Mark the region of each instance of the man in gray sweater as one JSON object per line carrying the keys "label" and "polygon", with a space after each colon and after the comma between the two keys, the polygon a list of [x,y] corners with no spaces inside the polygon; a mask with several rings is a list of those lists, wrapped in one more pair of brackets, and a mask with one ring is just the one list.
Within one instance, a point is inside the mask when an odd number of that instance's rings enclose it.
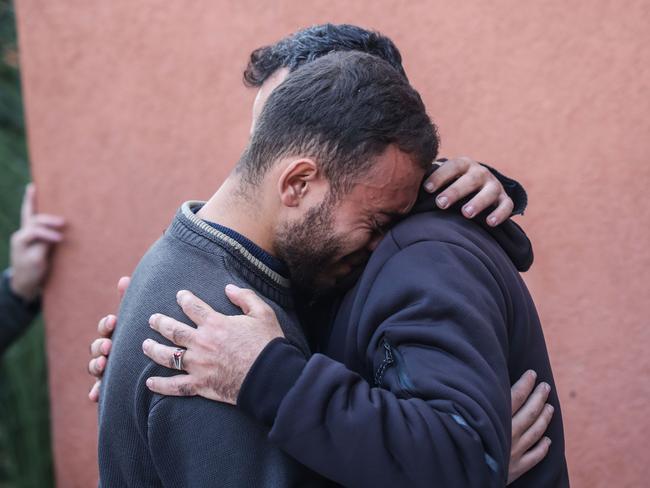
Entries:
{"label": "man in gray sweater", "polygon": [[[347,274],[357,259],[377,244],[385,218],[406,213],[414,203],[421,180],[438,150],[437,135],[417,92],[389,64],[375,57],[359,53],[333,53],[297,69],[270,95],[257,122],[256,129],[235,170],[206,204],[188,202],[182,206],[164,236],[148,251],[137,268],[120,309],[120,326],[115,334],[110,362],[103,380],[100,407],[99,457],[101,486],[283,486],[328,484],[325,480],[295,462],[267,440],[267,430],[230,405],[211,402],[199,397],[185,399],[155,395],[146,386],[147,377],[170,374],[141,354],[141,344],[148,339],[161,339],[148,325],[154,312],[182,319],[182,310],[173,303],[179,289],[191,289],[222,314],[234,315],[240,312],[223,293],[226,283],[256,290],[279,317],[283,329],[261,338],[257,330],[248,337],[259,344],[258,354],[270,339],[284,337],[306,355],[310,352],[294,312],[288,274],[295,285],[328,287]],[[335,218],[337,235],[344,231],[348,238],[344,245],[334,238],[329,216]],[[172,364],[180,371],[184,358],[181,349]],[[224,384],[221,390],[225,396],[237,395]],[[255,353],[238,358],[252,363]],[[315,275],[322,283],[308,282]],[[328,273],[314,273],[318,269],[327,269]],[[237,207],[237,219],[230,210]]]}

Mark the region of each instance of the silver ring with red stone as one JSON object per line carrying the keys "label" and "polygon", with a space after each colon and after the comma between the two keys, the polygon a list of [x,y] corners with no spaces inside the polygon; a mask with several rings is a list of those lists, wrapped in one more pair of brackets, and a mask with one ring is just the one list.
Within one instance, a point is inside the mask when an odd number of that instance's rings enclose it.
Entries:
{"label": "silver ring with red stone", "polygon": [[186,350],[181,348],[177,348],[175,352],[173,354],[173,360],[174,368],[178,370],[183,370],[183,356],[186,351]]}

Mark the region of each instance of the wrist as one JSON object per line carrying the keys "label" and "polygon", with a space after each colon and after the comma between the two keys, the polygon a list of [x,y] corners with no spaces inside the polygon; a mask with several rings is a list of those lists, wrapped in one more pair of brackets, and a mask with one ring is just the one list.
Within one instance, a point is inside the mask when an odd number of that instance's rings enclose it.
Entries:
{"label": "wrist", "polygon": [[40,289],[37,287],[27,286],[18,278],[17,278],[13,268],[9,268],[4,271],[3,276],[9,290],[14,296],[25,304],[30,304],[36,302],[40,295]]}
{"label": "wrist", "polygon": [[308,360],[299,349],[291,344],[284,338],[276,338],[267,345],[257,359],[243,381],[237,400],[237,406],[265,425],[270,427],[273,423],[278,410],[282,401],[297,380]]}

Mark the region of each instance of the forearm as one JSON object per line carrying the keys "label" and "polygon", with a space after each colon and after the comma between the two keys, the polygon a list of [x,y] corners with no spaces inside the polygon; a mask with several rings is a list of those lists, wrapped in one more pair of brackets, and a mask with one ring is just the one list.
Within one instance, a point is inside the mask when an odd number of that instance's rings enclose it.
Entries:
{"label": "forearm", "polygon": [[[372,387],[360,376],[339,363],[318,354],[307,360],[285,342],[276,341],[267,348],[251,370],[240,393],[238,406],[268,425],[273,425],[269,437],[295,459],[324,476],[346,486],[452,486],[503,486],[503,463],[508,463],[498,455],[490,455],[483,439],[490,436],[493,445],[496,434],[485,434],[493,428],[490,421],[475,402],[467,401],[463,406],[441,392],[438,398],[408,398],[385,389]],[[484,432],[477,433],[463,417],[484,417]]]}
{"label": "forearm", "polygon": [[27,303],[19,297],[13,293],[10,287],[8,274],[6,270],[2,275],[0,283],[0,355],[5,351],[7,347],[23,333],[40,310],[40,302]]}

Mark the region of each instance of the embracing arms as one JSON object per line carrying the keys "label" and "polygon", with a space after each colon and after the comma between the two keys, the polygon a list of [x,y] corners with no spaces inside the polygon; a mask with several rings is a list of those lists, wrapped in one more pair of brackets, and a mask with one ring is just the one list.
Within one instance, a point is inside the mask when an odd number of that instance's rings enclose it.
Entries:
{"label": "embracing arms", "polygon": [[[463,206],[463,212],[466,217],[473,217],[485,206],[497,204],[496,210],[487,217],[490,225],[497,223],[491,218],[504,219],[510,215],[514,204],[505,194],[503,187],[491,180],[485,180],[480,186],[481,175],[495,178],[481,166],[463,158],[459,158],[444,163],[427,181],[434,184],[432,191],[454,179],[458,178],[450,187],[437,195],[436,205],[447,208],[456,200],[473,191],[479,190],[476,196]],[[529,451],[536,440],[540,438],[550,417],[549,411],[543,408],[547,393],[542,386],[538,387],[528,401],[516,400],[521,397],[526,398],[534,387],[535,377],[529,372],[513,388],[513,437],[517,434],[522,437],[513,440],[513,455],[516,455],[515,445],[520,456],[512,459],[519,468],[511,471],[511,476],[516,476],[543,457],[548,446],[546,439]],[[99,339],[93,343],[91,350],[93,356],[89,369],[97,376],[101,376],[110,347],[110,339]],[[107,331],[108,337],[116,322],[115,317],[109,317],[100,322],[100,331]],[[97,383],[91,392],[91,398],[96,398],[99,384]],[[460,168],[466,172],[459,178],[457,173]],[[538,422],[527,421],[534,414]],[[203,392],[194,390],[194,394]],[[517,422],[520,426],[515,429]]]}
{"label": "embracing arms", "polygon": [[[500,313],[500,299],[487,274],[462,267],[468,257],[444,246],[422,245],[407,250],[393,260],[376,282],[395,283],[397,274],[406,277],[398,281],[399,291],[388,292],[380,286],[374,287],[368,297],[368,319],[377,329],[363,352],[371,370],[362,375],[321,354],[306,358],[280,338],[277,323],[251,291],[229,288],[226,293],[248,316],[224,317],[187,292],[179,293],[179,302],[197,330],[162,315],[152,317],[152,327],[187,350],[182,365],[189,375],[149,379],[148,386],[158,393],[177,395],[197,395],[237,405],[271,428],[271,438],[296,459],[329,478],[349,486],[365,480],[381,485],[396,483],[417,485],[439,480],[443,486],[459,484],[470,486],[503,485],[509,459],[510,403],[507,370],[503,356],[504,323]],[[261,342],[243,355],[241,347],[231,350],[240,333],[255,332],[269,344],[258,358]],[[439,269],[436,284],[444,278],[448,288],[433,296],[417,276],[422,273],[432,274],[427,259]],[[149,340],[144,346],[145,353],[160,364],[167,364],[175,349]],[[534,434],[540,437],[552,412],[546,406],[536,411],[542,420],[528,425],[522,438],[529,443]],[[472,288],[474,299],[467,307],[465,285],[471,285],[473,278],[484,285]],[[532,396],[534,402],[549,392],[544,384]],[[545,438],[533,450],[545,452],[549,445]],[[513,432],[522,430],[521,422],[513,421]],[[534,413],[527,404],[520,412]],[[518,475],[510,469],[510,481]],[[529,372],[522,381],[531,381]],[[512,445],[513,453],[521,447]]]}

